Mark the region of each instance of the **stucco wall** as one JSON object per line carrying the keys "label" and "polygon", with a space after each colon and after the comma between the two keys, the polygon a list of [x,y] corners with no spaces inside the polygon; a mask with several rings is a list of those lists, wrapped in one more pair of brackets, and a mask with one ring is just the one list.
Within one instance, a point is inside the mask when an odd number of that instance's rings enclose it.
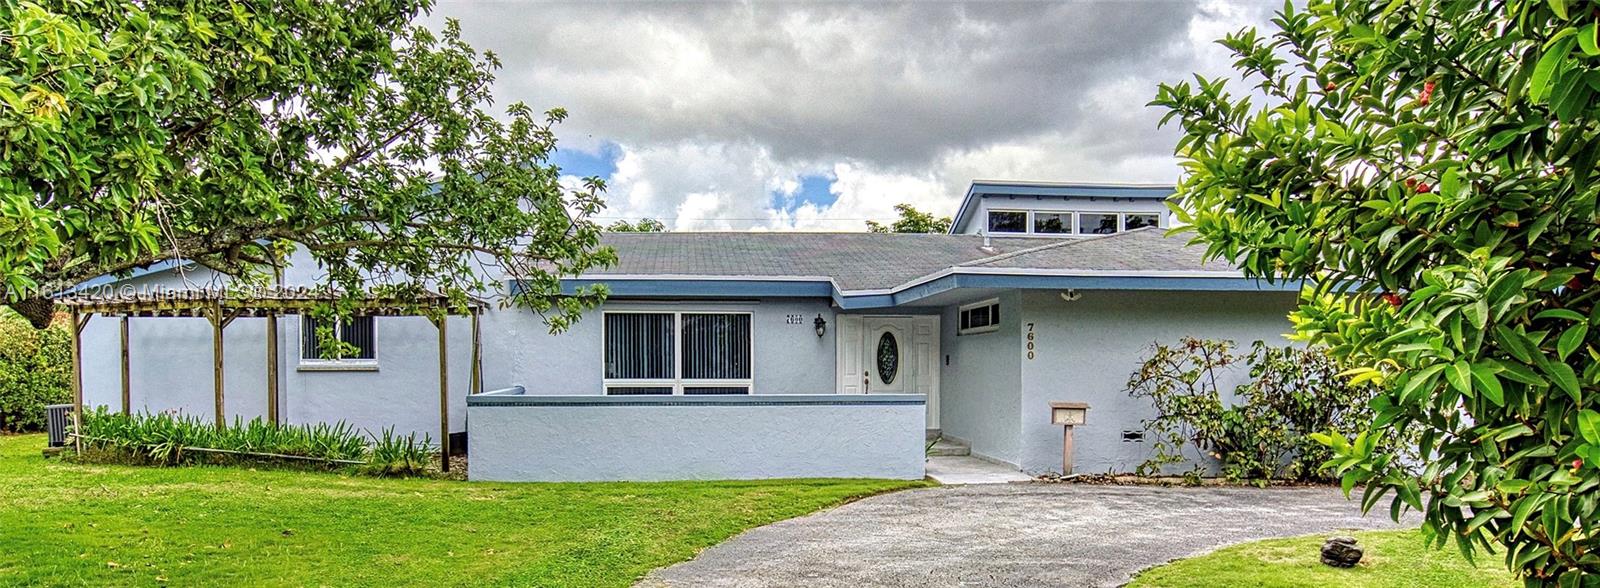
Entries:
{"label": "stucco wall", "polygon": [[924,477],[923,433],[924,409],[921,395],[888,395],[866,396],[832,394],[734,397],[475,397],[469,409],[471,421],[469,478],[474,480],[519,481],[703,480],[822,477],[917,479]]}
{"label": "stucco wall", "polygon": [[[375,320],[377,371],[299,371],[301,319],[290,314],[279,318],[280,380],[280,415],[289,424],[342,421],[375,434],[390,425],[398,432],[439,437],[437,331],[431,322],[421,317],[380,317]],[[130,400],[134,412],[176,411],[210,420],[214,415],[211,325],[205,318],[131,318],[130,323]],[[229,421],[267,415],[265,318],[238,318],[224,330],[224,406]],[[83,340],[85,404],[120,409],[119,317],[96,316],[86,327]],[[465,431],[465,400],[470,388],[471,338],[469,319],[456,316],[448,324],[451,398],[451,431]],[[168,271],[146,276],[124,283],[135,288],[183,288],[221,285],[207,270],[199,269],[184,275]]]}
{"label": "stucco wall", "polygon": [[[605,303],[604,310],[715,311],[752,312],[753,382],[755,394],[826,394],[835,392],[835,314],[827,300],[768,299],[749,302],[652,302],[619,300]],[[603,320],[601,311],[592,311],[566,332],[552,336],[537,314],[521,309],[493,311],[484,321],[486,388],[491,389],[523,385],[531,395],[602,395]],[[829,324],[825,337],[816,337],[813,321],[820,313]],[[798,315],[798,324],[789,324],[788,315]]]}
{"label": "stucco wall", "polygon": [[1019,458],[1020,438],[1019,406],[1021,383],[1019,363],[1019,308],[1020,296],[1015,292],[1000,294],[1001,320],[1000,329],[994,332],[957,336],[959,321],[956,305],[946,308],[941,321],[942,351],[949,361],[942,361],[940,397],[940,423],[943,434],[969,443],[974,454],[991,459],[1015,464]]}
{"label": "stucco wall", "polygon": [[[1171,343],[1183,336],[1234,340],[1243,348],[1258,339],[1284,345],[1281,335],[1291,330],[1285,315],[1294,307],[1295,293],[1266,293],[1083,291],[1081,300],[1066,302],[1054,290],[1023,293],[1022,331],[1016,334],[1019,345],[1024,343],[1028,323],[1034,326],[1035,360],[1022,360],[1021,413],[1022,432],[1021,469],[1033,473],[1061,470],[1061,427],[1049,424],[1049,401],[1080,401],[1089,403],[1088,424],[1075,429],[1075,470],[1079,473],[1131,472],[1150,455],[1150,443],[1122,442],[1121,431],[1142,429],[1141,420],[1155,416],[1147,401],[1129,397],[1124,386],[1153,342]],[[1223,382],[1223,389],[1231,391],[1237,381]]]}

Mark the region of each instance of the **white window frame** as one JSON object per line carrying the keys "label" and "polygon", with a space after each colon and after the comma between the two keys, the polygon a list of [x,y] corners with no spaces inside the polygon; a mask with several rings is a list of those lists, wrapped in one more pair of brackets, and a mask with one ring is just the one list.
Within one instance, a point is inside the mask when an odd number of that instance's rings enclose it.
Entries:
{"label": "white window frame", "polygon": [[[984,228],[987,233],[999,235],[1024,235],[1033,233],[1033,211],[1026,209],[1000,208],[996,209],[987,209],[984,221]],[[989,216],[996,212],[1001,213],[1022,213],[1025,217],[1023,231],[1018,232],[1004,231],[995,231],[990,229]]]}
{"label": "white window frame", "polygon": [[[296,367],[297,371],[378,371],[381,356],[378,341],[378,328],[377,316],[372,317],[373,332],[372,337],[372,359],[348,358],[327,359],[323,358],[307,358],[305,346],[305,329],[309,321],[315,319],[309,315],[301,315],[299,336],[297,338],[297,350],[298,362]],[[334,325],[336,333],[344,319],[336,317]]]}
{"label": "white window frame", "polygon": [[[1029,210],[1029,217],[1030,221],[1028,226],[1029,234],[1047,236],[1047,237],[1070,236],[1076,235],[1077,225],[1077,218],[1078,212],[1071,210]],[[1035,220],[1040,213],[1045,214],[1064,215],[1068,217],[1068,223],[1065,231],[1056,233],[1038,232]]]}
{"label": "white window frame", "polygon": [[1125,215],[1130,213],[1111,211],[1102,211],[1086,210],[1084,211],[1075,211],[1074,221],[1074,234],[1081,236],[1104,236],[1109,234],[1087,232],[1080,232],[1081,228],[1081,223],[1078,218],[1082,215],[1112,215],[1116,220],[1116,231],[1110,234],[1116,234],[1124,232]]}
{"label": "white window frame", "polygon": [[997,309],[1000,305],[999,297],[989,299],[959,306],[956,318],[957,336],[963,336],[994,332],[1000,329],[999,321],[993,319],[994,313],[990,313],[992,323],[981,327],[962,328],[962,314],[974,309],[982,307],[993,307]]}
{"label": "white window frame", "polygon": [[1153,212],[1124,212],[1119,214],[1119,232],[1127,232],[1127,217],[1136,215],[1141,216],[1156,216],[1155,228],[1164,228],[1164,223],[1165,215],[1158,211]]}
{"label": "white window frame", "polygon": [[[609,395],[612,387],[671,387],[671,395],[678,396],[684,395],[684,387],[745,387],[748,391],[747,395],[757,394],[753,384],[757,361],[754,351],[754,340],[756,336],[756,323],[752,311],[709,309],[639,309],[635,310],[603,310],[601,320],[602,342],[600,350],[600,366],[602,374],[602,394]],[[742,314],[750,317],[749,355],[751,363],[749,379],[682,379],[682,319],[684,314]],[[605,327],[605,316],[613,314],[673,314],[673,328],[672,332],[674,352],[672,370],[675,377],[667,379],[633,379],[605,377],[606,361],[605,355],[609,342]]]}

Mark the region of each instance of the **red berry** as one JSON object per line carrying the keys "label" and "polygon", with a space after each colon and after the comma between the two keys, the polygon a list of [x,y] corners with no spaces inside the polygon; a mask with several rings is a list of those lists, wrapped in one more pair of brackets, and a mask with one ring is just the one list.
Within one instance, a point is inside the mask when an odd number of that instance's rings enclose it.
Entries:
{"label": "red berry", "polygon": [[1431,189],[1430,185],[1426,183],[1418,183],[1416,186],[1416,191],[1419,193],[1430,193]]}
{"label": "red berry", "polygon": [[1337,89],[1337,85],[1333,82],[1329,81],[1325,86],[1325,91],[1331,92]]}
{"label": "red berry", "polygon": [[1382,299],[1394,308],[1399,308],[1403,302],[1402,298],[1397,294],[1390,292],[1382,295]]}
{"label": "red berry", "polygon": [[1566,285],[1569,289],[1576,290],[1581,290],[1583,285],[1582,281],[1579,277],[1575,276],[1566,283]]}
{"label": "red berry", "polygon": [[1576,471],[1581,468],[1583,464],[1583,459],[1579,458],[1574,460],[1572,463],[1572,469]]}

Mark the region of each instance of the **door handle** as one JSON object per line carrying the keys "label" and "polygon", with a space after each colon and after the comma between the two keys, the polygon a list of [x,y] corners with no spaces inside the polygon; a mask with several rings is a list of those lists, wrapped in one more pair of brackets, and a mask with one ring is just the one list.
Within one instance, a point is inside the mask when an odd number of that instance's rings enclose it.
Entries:
{"label": "door handle", "polygon": [[864,393],[870,393],[870,377],[869,372],[863,370],[863,389]]}

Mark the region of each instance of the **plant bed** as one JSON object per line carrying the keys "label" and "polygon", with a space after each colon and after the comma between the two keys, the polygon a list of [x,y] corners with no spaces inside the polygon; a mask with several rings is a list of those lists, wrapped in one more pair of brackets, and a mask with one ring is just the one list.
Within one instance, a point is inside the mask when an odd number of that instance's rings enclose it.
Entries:
{"label": "plant bed", "polygon": [[218,427],[197,418],[168,413],[125,415],[110,412],[103,408],[85,414],[81,433],[73,433],[83,447],[72,459],[86,463],[155,466],[200,465],[233,465],[266,466],[300,470],[342,470],[378,476],[440,475],[439,466],[428,438],[416,439],[414,435],[398,436],[390,428],[377,435],[364,434],[341,422],[333,424],[279,425],[256,419],[246,422],[238,419],[232,426]]}

